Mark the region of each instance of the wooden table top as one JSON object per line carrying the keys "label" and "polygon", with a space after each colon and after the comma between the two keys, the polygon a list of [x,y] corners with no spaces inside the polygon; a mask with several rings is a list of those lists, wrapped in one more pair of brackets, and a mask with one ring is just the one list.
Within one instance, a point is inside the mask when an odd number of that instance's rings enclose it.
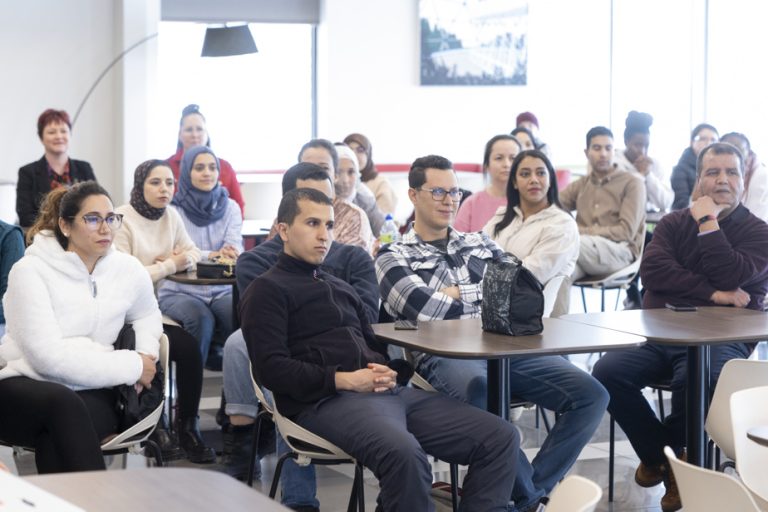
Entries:
{"label": "wooden table top", "polygon": [[561,320],[604,328],[645,337],[650,342],[674,345],[680,344],[689,345],[735,342],[750,342],[768,339],[768,314],[758,311],[728,307],[700,307],[694,312],[677,312],[665,308],[653,309],[564,315]]}
{"label": "wooden table top", "polygon": [[182,272],[170,275],[165,278],[168,280],[182,284],[201,285],[231,285],[236,283],[236,277],[224,278],[198,278],[195,270],[191,272]]}
{"label": "wooden table top", "polygon": [[541,355],[557,355],[594,352],[642,345],[646,339],[642,337],[551,318],[544,318],[544,329],[541,334],[529,336],[509,336],[482,331],[480,318],[474,319],[450,320],[427,322],[419,322],[419,330],[395,330],[393,323],[372,325],[374,332],[381,340],[410,349],[441,356],[465,359],[497,359],[510,356]]}
{"label": "wooden table top", "polygon": [[133,512],[141,511],[186,512],[209,512],[213,510],[256,510],[266,512],[280,512],[288,509],[242,483],[222,473],[194,468],[151,468],[52,474],[26,477],[29,482],[88,511]]}

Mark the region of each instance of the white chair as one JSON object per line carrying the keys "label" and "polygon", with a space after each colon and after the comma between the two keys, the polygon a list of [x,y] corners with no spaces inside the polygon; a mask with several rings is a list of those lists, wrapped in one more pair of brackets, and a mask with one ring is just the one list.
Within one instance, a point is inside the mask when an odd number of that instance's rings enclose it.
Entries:
{"label": "white chair", "polygon": [[554,277],[547,282],[543,289],[544,301],[544,308],[543,317],[549,317],[551,314],[555,306],[559,291],[566,277],[561,275]]}
{"label": "white chair", "polygon": [[747,431],[751,428],[768,424],[768,385],[734,392],[731,396],[731,415],[733,438],[736,460],[736,468],[745,486],[749,489],[758,505],[762,510],[768,510],[768,481],[765,470],[768,465],[768,447],[762,446],[747,437]]}
{"label": "white chair", "polygon": [[753,499],[749,490],[736,479],[726,474],[702,468],[677,459],[671,447],[665,447],[664,451],[674,475],[680,494],[683,510],[687,510],[699,512],[719,512],[724,511],[757,512],[761,510]]}
{"label": "white chair", "polygon": [[[158,466],[164,466],[160,448],[155,442],[148,439],[155,428],[161,416],[165,404],[163,400],[149,415],[131,427],[115,436],[101,445],[101,449],[104,454],[129,453],[140,454],[142,449],[140,445],[145,444],[152,450]],[[166,335],[162,334],[160,338],[159,362],[164,373],[164,387],[167,391],[169,384],[169,342]]]}
{"label": "white chair", "polygon": [[[251,379],[257,398],[272,417],[280,434],[292,451],[284,454],[279,457],[269,495],[273,500],[276,494],[283,465],[288,458],[293,458],[299,466],[306,466],[310,464],[333,464],[350,463],[355,465],[355,476],[348,506],[348,512],[358,511],[365,512],[363,477],[363,468],[362,464],[333,444],[319,436],[307,430],[280,414],[275,404],[268,401],[253,375],[253,370],[251,366]],[[256,458],[252,457],[252,467]],[[254,441],[254,446],[258,445]]]}
{"label": "white chair", "polygon": [[595,510],[597,504],[602,496],[602,489],[595,483],[583,477],[572,475],[567,477],[556,486],[550,496],[549,502],[546,507],[547,512],[591,512]]}
{"label": "white chair", "polygon": [[[768,361],[759,361],[740,359],[734,359],[729,361],[723,366],[712,400],[706,420],[705,428],[711,439],[727,458],[736,460],[731,417],[731,407],[730,400],[733,393],[745,389],[762,386],[768,386]],[[713,468],[719,466],[719,460]]]}

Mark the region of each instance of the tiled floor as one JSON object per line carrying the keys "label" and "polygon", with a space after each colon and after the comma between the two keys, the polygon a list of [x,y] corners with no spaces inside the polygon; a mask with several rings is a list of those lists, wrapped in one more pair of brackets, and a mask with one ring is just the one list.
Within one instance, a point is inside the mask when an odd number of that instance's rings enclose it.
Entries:
{"label": "tiled floor", "polygon": [[[612,504],[608,504],[608,419],[607,414],[600,427],[570,472],[594,480],[605,491],[597,511],[658,511],[663,485],[650,489],[642,489],[633,482],[633,473],[638,461],[623,433],[617,427],[615,500]],[[348,465],[317,467],[318,483],[318,496],[323,512],[346,511],[352,480],[352,467]],[[220,449],[220,435],[214,419],[215,411],[218,407],[222,383],[221,374],[206,371],[201,409],[201,427],[208,439]],[[533,409],[524,411],[520,419],[515,421],[523,435],[523,446],[529,458],[534,456],[545,435],[543,425],[539,430],[535,426],[535,415]],[[0,459],[19,474],[30,474],[35,472],[33,457],[28,454],[14,460],[10,448],[0,448]],[[266,493],[272,480],[276,459],[272,454],[262,461],[262,481],[254,483],[256,488]],[[366,472],[365,485],[366,510],[374,510],[377,491],[377,482],[370,472]],[[434,467],[436,480],[448,481],[447,465],[438,462]],[[599,310],[599,292],[589,291],[588,298],[591,311]],[[581,297],[575,289],[572,298],[572,312],[581,312]],[[128,467],[145,465],[144,457],[129,456]],[[572,358],[578,365],[588,367],[590,362],[585,356]],[[606,302],[612,307],[616,292],[609,292]],[[118,456],[109,468],[121,468],[122,461]],[[192,465],[184,462],[175,462],[174,465]],[[656,397],[649,393],[648,398],[652,400]]]}

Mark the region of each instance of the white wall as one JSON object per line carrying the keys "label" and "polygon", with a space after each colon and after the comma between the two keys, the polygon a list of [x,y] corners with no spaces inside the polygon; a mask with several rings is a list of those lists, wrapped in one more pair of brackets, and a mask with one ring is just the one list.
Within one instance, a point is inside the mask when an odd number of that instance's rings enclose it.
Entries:
{"label": "white wall", "polygon": [[[37,116],[47,108],[66,109],[72,116],[96,77],[126,45],[126,41],[134,41],[153,30],[159,18],[159,0],[143,0],[139,2],[128,0],[27,0],[0,2],[0,61],[3,67],[0,106],[4,121],[0,126],[0,136],[5,154],[5,164],[0,169],[0,180],[16,180],[18,167],[40,158],[43,152],[36,130]],[[135,162],[143,156],[143,128],[147,122],[144,96],[152,85],[145,72],[152,67],[153,52],[137,50],[136,60],[126,60],[111,71],[93,93],[73,130],[70,151],[72,157],[90,161],[98,179],[113,195],[116,203],[122,203],[127,193],[123,179],[125,162]],[[4,198],[1,215],[6,219],[8,207]]]}
{"label": "white wall", "polygon": [[[527,87],[423,87],[419,85],[419,27],[417,2],[412,0],[332,0],[323,2],[318,38],[319,98],[319,136],[339,140],[349,132],[358,131],[368,135],[374,146],[374,160],[381,162],[408,162],[427,153],[441,154],[456,162],[480,162],[486,140],[496,134],[509,132],[514,126],[516,114],[526,109],[535,112],[541,124],[543,138],[553,146],[555,160],[558,165],[583,165],[584,134],[592,125],[609,123],[610,5],[609,0],[585,0],[577,2],[538,0],[529,3],[529,62]],[[544,79],[557,69],[562,80]]]}

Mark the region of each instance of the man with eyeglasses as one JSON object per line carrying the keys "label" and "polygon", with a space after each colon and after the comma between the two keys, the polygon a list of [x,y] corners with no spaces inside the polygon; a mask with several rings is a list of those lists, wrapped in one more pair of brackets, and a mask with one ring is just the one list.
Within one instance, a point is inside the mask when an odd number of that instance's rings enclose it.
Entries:
{"label": "man with eyeglasses", "polygon": [[[444,157],[431,155],[414,160],[409,173],[409,197],[415,208],[415,219],[401,241],[384,246],[377,255],[375,266],[385,310],[396,319],[429,321],[480,317],[482,301],[482,281],[487,262],[502,259],[504,252],[484,233],[461,233],[451,228],[462,194],[451,162]],[[608,394],[596,380],[560,356],[540,356],[510,360],[510,394],[559,413],[559,418],[531,464],[521,450],[518,455],[518,472],[511,495],[517,511],[536,511],[545,496],[570,468],[602,419],[608,402]],[[487,362],[444,358],[425,354],[414,354],[417,372],[438,390],[483,409],[487,408]]]}

